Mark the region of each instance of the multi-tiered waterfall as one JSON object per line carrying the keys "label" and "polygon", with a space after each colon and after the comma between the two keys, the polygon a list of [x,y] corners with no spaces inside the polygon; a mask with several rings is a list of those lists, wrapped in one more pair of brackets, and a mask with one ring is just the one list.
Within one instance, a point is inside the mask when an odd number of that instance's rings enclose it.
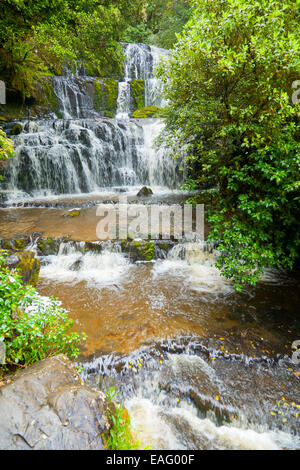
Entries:
{"label": "multi-tiered waterfall", "polygon": [[[158,119],[131,119],[134,108],[134,95],[132,91],[134,81],[142,84],[143,106],[155,105],[161,107],[165,104],[162,94],[162,85],[155,76],[155,70],[160,60],[168,55],[168,51],[140,44],[124,44],[125,59],[124,74],[120,82],[108,79],[111,95],[107,96],[107,82],[87,75],[82,70],[73,75],[68,72],[63,76],[51,78],[52,98],[57,102],[50,118],[27,121],[23,121],[23,133],[13,138],[17,156],[10,162],[6,175],[6,191],[8,197],[37,197],[49,195],[72,194],[99,192],[104,188],[137,186],[146,184],[154,187],[177,188],[182,178],[178,160],[173,160],[166,149],[156,149],[154,143],[164,124]],[[115,86],[116,92],[115,105],[112,98]],[[109,104],[109,112],[102,110]]]}

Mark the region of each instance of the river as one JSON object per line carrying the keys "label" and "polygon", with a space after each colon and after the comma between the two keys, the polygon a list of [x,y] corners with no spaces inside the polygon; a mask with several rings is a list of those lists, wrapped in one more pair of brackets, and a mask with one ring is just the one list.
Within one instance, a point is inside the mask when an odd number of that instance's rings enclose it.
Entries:
{"label": "river", "polygon": [[[28,248],[36,250],[42,261],[38,290],[41,295],[58,297],[75,322],[74,330],[87,332],[88,340],[79,357],[83,378],[93,386],[105,389],[115,385],[129,412],[134,430],[143,448],[150,445],[152,449],[294,449],[300,448],[300,387],[299,366],[292,361],[292,343],[300,338],[299,297],[299,274],[267,270],[256,288],[248,287],[241,293],[235,292],[231,282],[221,277],[215,266],[215,249],[199,242],[174,242],[170,249],[157,251],[151,261],[132,261],[117,243],[108,242],[99,250],[92,249],[90,242],[96,242],[96,207],[99,202],[116,202],[119,194],[127,196],[130,204],[136,202],[136,193],[145,183],[153,189],[152,203],[182,203],[189,195],[178,190],[183,179],[180,162],[171,159],[166,149],[156,150],[154,142],[164,123],[157,119],[138,120],[129,119],[131,100],[129,93],[129,82],[134,79],[145,79],[145,105],[163,105],[161,85],[153,75],[160,56],[167,58],[167,52],[147,45],[125,45],[126,62],[123,81],[119,82],[116,118],[105,118],[96,114],[80,86],[81,78],[69,76],[55,78],[55,91],[60,102],[62,118],[42,119],[24,123],[23,133],[13,139],[18,153],[10,165],[0,211],[0,235],[3,240],[25,235],[31,237]],[[38,252],[37,243],[41,236],[57,240],[57,252],[46,255]],[[70,208],[80,208],[80,216],[73,218],[63,217]]]}

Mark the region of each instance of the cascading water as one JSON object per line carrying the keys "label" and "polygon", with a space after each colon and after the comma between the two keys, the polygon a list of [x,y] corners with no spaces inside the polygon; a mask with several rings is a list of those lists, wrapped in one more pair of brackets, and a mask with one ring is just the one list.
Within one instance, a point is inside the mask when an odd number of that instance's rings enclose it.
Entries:
{"label": "cascading water", "polygon": [[[15,232],[31,231],[29,250],[43,257],[38,290],[46,303],[48,296],[56,295],[75,321],[76,329],[87,332],[88,340],[82,355],[83,379],[104,390],[115,385],[128,410],[142,447],[149,445],[154,449],[256,449],[299,448],[299,376],[294,373],[295,368],[288,356],[291,338],[298,339],[299,325],[296,320],[297,286],[295,279],[284,282],[269,271],[256,289],[248,288],[241,294],[235,294],[232,283],[223,278],[215,265],[215,251],[207,245],[199,243],[172,243],[167,247],[162,239],[155,242],[155,258],[152,262],[130,263],[129,252],[122,252],[122,242],[96,242],[94,207],[82,209],[79,218],[62,217],[64,210],[22,208],[5,209],[4,225],[14,225]],[[95,83],[105,86],[103,80],[85,76],[83,72],[53,78],[53,88],[58,104],[56,119],[23,122],[23,132],[14,138],[17,155],[11,162],[7,174],[7,187],[11,200],[67,194],[97,193],[106,188],[144,185],[178,188],[182,176],[178,169],[180,162],[171,160],[165,148],[155,149],[153,144],[164,124],[158,119],[131,119],[133,102],[131,81],[144,79],[145,105],[164,106],[161,83],[153,75],[161,56],[167,59],[168,51],[141,44],[124,44],[125,61],[124,76],[119,84],[115,118],[108,118],[95,109]],[[51,224],[58,227],[54,234],[46,232]],[[83,233],[88,223],[93,225],[92,231]],[[39,225],[40,218],[47,219],[46,225]],[[8,238],[6,226],[4,238]]]}
{"label": "cascading water", "polygon": [[173,189],[179,186],[183,176],[179,169],[179,162],[169,157],[167,149],[156,150],[154,142],[164,124],[157,119],[129,120],[132,101],[130,79],[145,79],[145,104],[163,104],[161,96],[162,86],[154,76],[155,69],[160,57],[167,57],[167,51],[139,44],[126,44],[124,48],[125,54],[124,81],[119,83],[116,118],[101,118],[101,114],[94,109],[93,92],[94,82],[103,83],[98,79],[81,75],[67,75],[52,78],[53,90],[58,104],[57,116],[64,119],[48,120],[40,120],[23,123],[23,132],[14,139],[16,155],[7,169],[5,191],[8,200],[29,198],[51,195],[88,193],[102,192],[103,188],[149,185]]}

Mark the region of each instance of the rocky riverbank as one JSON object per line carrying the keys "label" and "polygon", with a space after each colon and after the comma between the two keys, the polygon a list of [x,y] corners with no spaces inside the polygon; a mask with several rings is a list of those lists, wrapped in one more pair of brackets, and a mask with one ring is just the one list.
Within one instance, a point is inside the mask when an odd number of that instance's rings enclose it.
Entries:
{"label": "rocky riverbank", "polygon": [[0,449],[13,450],[24,450],[28,449],[43,450],[86,450],[90,449],[103,450],[104,446],[101,435],[110,430],[110,425],[107,400],[104,393],[93,389],[83,383],[74,365],[63,354],[42,361],[20,372],[5,382],[0,383]]}

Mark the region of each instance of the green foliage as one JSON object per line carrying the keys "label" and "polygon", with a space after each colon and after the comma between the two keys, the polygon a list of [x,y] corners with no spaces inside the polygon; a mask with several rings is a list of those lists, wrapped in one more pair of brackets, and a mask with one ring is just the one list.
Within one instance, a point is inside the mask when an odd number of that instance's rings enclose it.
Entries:
{"label": "green foliage", "polygon": [[217,263],[225,276],[234,280],[237,290],[245,283],[256,283],[264,266],[292,268],[299,254],[300,213],[299,208],[300,167],[299,106],[291,102],[292,82],[299,77],[300,66],[299,21],[300,12],[299,3],[291,0],[282,1],[210,0],[199,0],[194,2],[194,13],[172,54],[170,65],[161,70],[160,74],[166,85],[166,96],[170,102],[166,120],[167,130],[164,137],[167,143],[173,146],[175,156],[180,148],[185,147],[190,174],[187,185],[192,189],[214,188],[210,193],[213,204],[209,214],[209,221],[212,227],[209,237],[211,241],[222,241],[219,247],[221,255]]}
{"label": "green foliage", "polygon": [[[151,1],[144,1],[144,7],[143,14],[136,18],[134,23],[130,23],[122,34],[122,40],[126,42],[135,42],[152,44],[164,48],[171,48],[177,40],[176,35],[181,32],[184,26],[190,18],[191,13],[190,0],[153,0]],[[135,22],[140,18],[143,21],[139,23]]]}
{"label": "green foliage", "polygon": [[109,405],[108,409],[109,409],[112,426],[109,432],[109,436],[103,436],[106,444],[106,447],[110,450],[138,450],[140,446],[138,441],[135,440],[133,436],[131,427],[130,418],[127,411],[123,406],[113,403],[113,399],[117,396],[117,392],[115,388],[111,387],[106,393]]}
{"label": "green foliage", "polygon": [[65,310],[60,307],[60,302],[53,299],[45,299],[39,296],[34,288],[30,286],[24,286],[18,273],[12,273],[5,265],[5,253],[1,251],[0,256],[0,340],[5,342],[6,350],[6,365],[0,366],[0,375],[13,366],[27,366],[48,356],[56,354],[64,353],[71,359],[78,357],[80,344],[86,339],[85,335],[68,331],[72,328],[73,322],[68,316]]}
{"label": "green foliage", "polygon": [[190,0],[164,0],[166,1],[159,0],[155,0],[148,3],[147,10],[147,22],[148,26],[152,31],[152,35],[148,37],[149,42],[157,46],[169,49],[177,42],[177,34],[181,33],[185,25],[190,18],[191,14]]}
{"label": "green foliage", "polygon": [[150,43],[150,39],[152,35],[152,32],[150,28],[144,23],[140,24],[136,26],[128,25],[128,26],[122,35],[122,39],[124,42],[133,43]]}

